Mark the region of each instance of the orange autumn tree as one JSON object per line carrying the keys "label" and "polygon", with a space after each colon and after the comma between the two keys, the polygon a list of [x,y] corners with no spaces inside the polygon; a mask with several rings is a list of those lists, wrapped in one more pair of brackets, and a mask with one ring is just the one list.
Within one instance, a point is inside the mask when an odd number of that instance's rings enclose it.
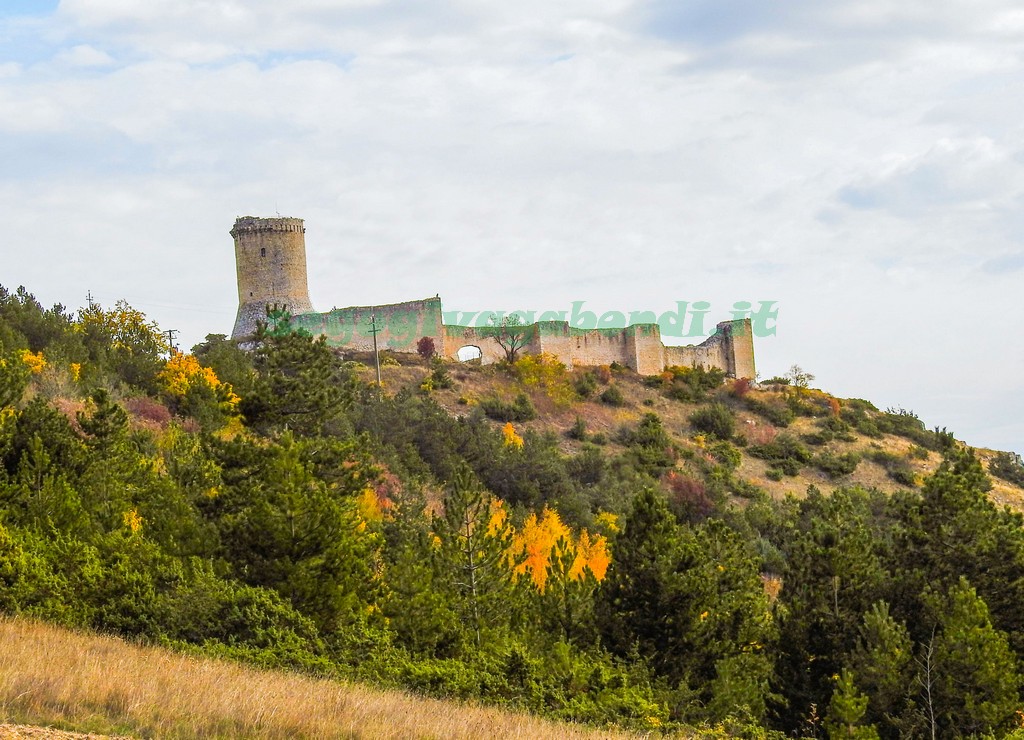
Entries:
{"label": "orange autumn tree", "polygon": [[157,375],[159,385],[178,411],[193,417],[207,428],[218,428],[238,414],[239,397],[235,394],[230,384],[220,381],[213,369],[201,365],[194,355],[172,352],[164,367]]}
{"label": "orange autumn tree", "polygon": [[575,538],[556,510],[546,507],[540,515],[531,514],[524,523],[522,529],[512,537],[511,557],[519,561],[514,567],[514,573],[519,577],[528,577],[536,590],[541,620],[546,628],[557,628],[567,640],[583,639],[591,629],[591,596],[598,583],[604,579],[610,560],[606,538],[599,534],[592,535],[584,528]]}

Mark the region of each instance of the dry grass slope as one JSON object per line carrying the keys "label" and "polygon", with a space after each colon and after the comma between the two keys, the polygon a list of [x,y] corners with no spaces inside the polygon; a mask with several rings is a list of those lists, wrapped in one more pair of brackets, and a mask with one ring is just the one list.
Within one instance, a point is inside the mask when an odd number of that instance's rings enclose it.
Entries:
{"label": "dry grass slope", "polygon": [[[557,406],[538,388],[524,388],[495,366],[462,365],[454,364],[448,367],[456,383],[452,389],[437,391],[432,396],[453,415],[466,415],[480,398],[493,394],[509,400],[525,389],[537,409],[538,419],[515,425],[522,430],[553,431],[558,433],[563,454],[573,454],[579,451],[581,444],[564,436],[578,416],[585,421],[588,432],[604,434],[608,441],[603,450],[609,455],[620,453],[622,448],[615,440],[617,430],[623,425],[634,426],[646,412],[656,412],[662,420],[669,435],[685,449],[703,453],[692,439],[693,430],[688,417],[703,404],[681,402],[667,398],[660,390],[647,387],[635,373],[628,372],[613,378],[627,403],[621,407],[613,407],[600,403],[595,396],[588,401],[577,400],[566,406]],[[908,461],[919,480],[934,472],[941,462],[941,455],[933,451],[920,460],[909,455],[915,444],[902,437],[886,433],[876,440],[851,429],[852,442],[833,441],[824,446],[812,448],[811,452],[856,453],[864,457],[853,474],[834,480],[812,466],[804,466],[798,475],[777,481],[767,478],[768,463],[751,456],[745,449],[737,476],[762,488],[773,498],[780,499],[787,495],[804,496],[810,484],[826,492],[840,486],[856,485],[891,492],[906,488],[892,480],[883,468],[866,457],[875,450],[890,453]],[[707,402],[722,401],[734,408],[738,431],[747,436],[753,444],[763,442],[778,433],[797,436],[818,430],[814,419],[799,416],[785,429],[778,428],[732,399],[724,387],[709,395]],[[400,367],[388,366],[383,369],[385,389],[393,393],[404,387],[416,390],[427,372],[427,365],[414,356],[402,356]],[[994,503],[1024,512],[1024,490],[994,477],[990,496]],[[761,400],[770,400],[779,394],[766,389],[751,391],[752,396]],[[977,453],[987,467],[995,452],[978,448]],[[460,398],[468,400],[469,405],[458,403]],[[758,434],[770,436],[758,441]],[[577,375],[590,369],[574,370]]]}
{"label": "dry grass slope", "polygon": [[627,735],[558,724],[501,710],[462,705],[284,673],[266,672],[228,662],[190,657],[157,648],[132,645],[118,639],[78,633],[30,621],[0,619],[0,720],[141,737],[178,738],[524,738],[613,738]]}

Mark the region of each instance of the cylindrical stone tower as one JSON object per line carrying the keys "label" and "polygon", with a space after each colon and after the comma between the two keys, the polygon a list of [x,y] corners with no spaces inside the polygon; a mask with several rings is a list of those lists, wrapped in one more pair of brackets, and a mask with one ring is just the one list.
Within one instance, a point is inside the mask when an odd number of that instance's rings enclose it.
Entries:
{"label": "cylindrical stone tower", "polygon": [[314,312],[308,293],[303,219],[289,217],[265,218],[247,216],[237,218],[230,234],[234,237],[239,305],[231,339],[243,340],[250,337],[256,332],[257,322],[266,320],[267,307],[276,305],[294,315]]}

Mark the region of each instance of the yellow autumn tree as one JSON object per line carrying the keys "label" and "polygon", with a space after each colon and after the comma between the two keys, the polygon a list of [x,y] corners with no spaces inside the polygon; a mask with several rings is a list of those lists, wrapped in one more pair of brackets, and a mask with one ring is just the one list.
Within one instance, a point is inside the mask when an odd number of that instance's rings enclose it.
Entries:
{"label": "yellow autumn tree", "polygon": [[489,511],[487,521],[487,536],[494,537],[506,530],[506,525],[508,522],[508,512],[501,500],[496,498],[490,498],[488,502]]}
{"label": "yellow autumn tree", "polygon": [[526,519],[521,530],[513,536],[512,553],[522,558],[515,570],[516,576],[528,576],[538,591],[544,593],[549,578],[552,574],[552,564],[566,560],[565,577],[573,581],[584,580],[588,568],[597,583],[604,579],[610,561],[606,538],[602,535],[592,535],[585,529],[575,538],[556,510],[546,507],[539,516],[533,513]]}
{"label": "yellow autumn tree", "polygon": [[560,407],[568,407],[578,398],[567,367],[555,355],[548,353],[541,354],[521,356],[514,366],[516,375],[524,385],[532,387],[540,387],[551,400]]}
{"label": "yellow autumn tree", "polygon": [[193,355],[174,352],[167,361],[165,366],[158,377],[164,390],[173,396],[184,397],[191,386],[197,383],[204,383],[212,388],[216,387],[221,384],[214,371],[210,368],[203,367]]}
{"label": "yellow autumn tree", "polygon": [[138,534],[142,528],[144,520],[135,508],[130,509],[130,510],[123,512],[122,517],[124,525],[133,535]]}
{"label": "yellow autumn tree", "polygon": [[504,446],[509,448],[522,450],[524,444],[524,440],[516,431],[512,422],[507,422],[502,428],[503,440]]}
{"label": "yellow autumn tree", "polygon": [[534,513],[529,515],[519,532],[513,536],[512,545],[513,553],[522,556],[522,560],[516,567],[514,572],[518,576],[528,576],[538,591],[543,592],[545,588],[548,574],[547,569],[557,542],[572,536],[570,530],[562,521],[557,511],[545,507],[540,516]]}
{"label": "yellow autumn tree", "polygon": [[134,354],[153,350],[167,351],[169,347],[163,334],[156,323],[148,320],[145,314],[132,307],[124,300],[119,300],[111,310],[104,310],[99,303],[92,303],[86,308],[80,309],[76,329],[84,333],[99,332],[108,338],[115,349],[122,349]]}
{"label": "yellow autumn tree", "polygon": [[48,363],[44,357],[42,351],[34,353],[29,350],[22,350],[21,355],[22,362],[27,366],[32,374],[40,374],[46,367]]}
{"label": "yellow autumn tree", "polygon": [[202,423],[215,426],[229,418],[237,415],[240,399],[230,385],[219,380],[213,369],[201,365],[194,355],[173,352],[157,376],[157,381],[164,392],[179,410],[192,416]]}
{"label": "yellow autumn tree", "polygon": [[610,560],[606,538],[601,534],[591,535],[585,528],[575,537],[556,510],[546,507],[539,516],[532,513],[513,537],[512,553],[519,561],[514,570],[517,577],[529,577],[538,598],[539,614],[544,627],[560,631],[567,640],[581,639],[592,629],[592,595],[597,584],[605,578]]}
{"label": "yellow autumn tree", "polygon": [[582,580],[585,576],[585,572],[588,568],[597,582],[603,581],[610,563],[610,556],[607,546],[607,539],[602,535],[591,536],[585,528],[580,534],[576,543],[575,554],[569,575],[572,580]]}
{"label": "yellow autumn tree", "polygon": [[370,486],[365,486],[356,500],[356,509],[360,517],[361,521],[374,525],[380,523],[384,518],[384,511],[380,499],[376,490]]}
{"label": "yellow autumn tree", "polygon": [[127,384],[148,390],[155,390],[154,379],[163,364],[163,358],[170,349],[167,340],[155,322],[149,321],[145,315],[122,300],[117,302],[112,310],[104,310],[101,305],[95,302],[80,310],[74,328],[82,336],[83,342],[89,354],[90,366],[100,372],[113,372]]}

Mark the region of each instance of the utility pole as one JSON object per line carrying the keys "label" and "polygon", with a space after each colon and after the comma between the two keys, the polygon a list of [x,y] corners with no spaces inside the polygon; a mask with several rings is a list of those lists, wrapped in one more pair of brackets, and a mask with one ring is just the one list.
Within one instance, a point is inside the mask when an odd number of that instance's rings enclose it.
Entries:
{"label": "utility pole", "polygon": [[381,374],[377,338],[378,331],[375,321],[375,315],[371,315],[371,332],[373,336],[374,353],[378,391],[378,395],[382,386]]}
{"label": "utility pole", "polygon": [[91,290],[90,289],[87,293],[87,303],[88,307],[90,310],[92,309],[94,304],[93,299],[91,292]]}
{"label": "utility pole", "polygon": [[168,338],[168,344],[172,353],[177,350],[177,348],[174,343],[174,335],[178,333],[178,330],[173,329],[169,329],[163,332]]}

